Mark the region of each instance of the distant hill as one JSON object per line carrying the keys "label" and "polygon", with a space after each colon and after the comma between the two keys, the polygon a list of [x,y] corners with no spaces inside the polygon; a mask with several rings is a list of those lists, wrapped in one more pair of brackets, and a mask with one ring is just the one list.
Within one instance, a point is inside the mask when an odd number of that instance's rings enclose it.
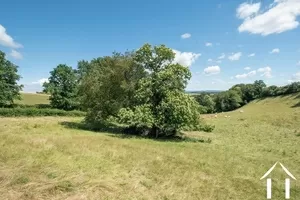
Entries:
{"label": "distant hill", "polygon": [[21,98],[23,99],[15,101],[16,104],[31,105],[45,104],[49,104],[49,95],[45,94],[41,94],[27,93],[21,93]]}
{"label": "distant hill", "polygon": [[201,90],[199,91],[186,91],[186,93],[194,95],[197,94],[203,93],[216,94],[222,92],[222,90]]}

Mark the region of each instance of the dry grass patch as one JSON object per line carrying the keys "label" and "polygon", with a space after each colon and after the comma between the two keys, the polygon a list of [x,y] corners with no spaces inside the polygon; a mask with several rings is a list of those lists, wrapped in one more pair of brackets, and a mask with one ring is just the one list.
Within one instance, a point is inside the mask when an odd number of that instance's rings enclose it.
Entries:
{"label": "dry grass patch", "polygon": [[[23,200],[46,199],[62,200],[111,199],[198,199],[210,200],[223,199],[249,200],[265,198],[265,182],[258,180],[276,161],[280,161],[293,173],[296,178],[300,178],[300,137],[295,136],[300,127],[300,108],[292,108],[293,104],[297,103],[297,99],[285,97],[254,102],[243,108],[244,114],[238,111],[222,114],[216,118],[206,118],[209,123],[216,125],[216,129],[211,133],[199,133],[191,132],[186,134],[192,137],[211,139],[212,143],[159,141],[134,137],[130,138],[120,137],[110,133],[99,133],[64,127],[61,122],[80,122],[82,118],[52,117],[24,118],[0,118],[0,189],[1,199],[19,199]],[[280,180],[284,180],[285,174],[276,171],[274,186],[274,199],[282,199],[284,194]],[[299,184],[292,183],[292,199],[300,198]],[[229,119],[221,115],[231,115]]]}

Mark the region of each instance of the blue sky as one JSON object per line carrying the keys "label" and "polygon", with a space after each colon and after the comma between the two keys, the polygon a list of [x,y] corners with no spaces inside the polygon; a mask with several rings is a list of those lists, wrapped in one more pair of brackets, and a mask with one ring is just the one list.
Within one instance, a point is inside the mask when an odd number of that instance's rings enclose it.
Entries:
{"label": "blue sky", "polygon": [[8,59],[19,66],[19,71],[23,78],[20,82],[25,85],[24,91],[33,92],[41,90],[41,83],[49,78],[49,72],[59,64],[68,64],[75,68],[78,61],[82,59],[88,60],[105,55],[110,55],[114,51],[135,50],[147,42],[154,45],[164,44],[173,49],[176,54],[176,61],[189,66],[193,76],[189,83],[187,90],[227,89],[237,83],[248,83],[261,78],[269,85],[283,85],[295,81],[300,81],[300,44],[299,40],[300,0],[282,0],[246,1],[232,0],[228,1],[214,0],[201,1],[197,0],[177,1],[164,0],[140,1],[136,0],[118,1],[105,1],[93,0],[77,1],[63,0],[42,1],[32,0],[22,1],[12,0],[1,3],[0,22],[0,49],[6,53]]}

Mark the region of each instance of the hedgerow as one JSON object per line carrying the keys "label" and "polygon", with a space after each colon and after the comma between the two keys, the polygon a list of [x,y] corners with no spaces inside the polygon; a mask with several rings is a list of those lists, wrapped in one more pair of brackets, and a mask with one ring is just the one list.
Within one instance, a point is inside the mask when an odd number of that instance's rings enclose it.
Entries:
{"label": "hedgerow", "polygon": [[5,117],[15,117],[28,116],[28,117],[45,116],[85,116],[85,112],[75,110],[71,111],[67,111],[56,109],[44,108],[28,107],[20,108],[22,107],[18,107],[14,108],[0,108],[0,116]]}

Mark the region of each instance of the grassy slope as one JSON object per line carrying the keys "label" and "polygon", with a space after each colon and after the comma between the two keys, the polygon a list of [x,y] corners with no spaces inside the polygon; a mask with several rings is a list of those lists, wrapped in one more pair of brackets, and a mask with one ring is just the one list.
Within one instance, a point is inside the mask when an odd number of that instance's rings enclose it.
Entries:
{"label": "grassy slope", "polygon": [[[290,108],[300,101],[299,97],[293,96],[264,100],[252,103],[243,108],[244,114],[238,111],[220,114],[217,119],[211,116],[204,116],[208,122],[216,125],[216,130],[212,133],[186,133],[212,139],[212,143],[163,142],[145,139],[133,138],[121,138],[112,134],[91,132],[66,128],[59,123],[65,121],[79,121],[81,118],[0,118],[0,193],[3,199],[65,199],[69,200],[98,199],[206,199],[214,200],[219,199],[253,200],[265,199],[265,182],[258,179],[277,161],[281,161],[296,177],[300,179],[300,135],[300,107]],[[283,199],[284,190],[283,181],[284,175],[278,169],[273,176],[273,199]],[[292,182],[292,199],[300,199],[300,188]],[[231,118],[224,118],[227,114]]]}
{"label": "grassy slope", "polygon": [[22,100],[19,100],[14,103],[20,104],[29,105],[46,104],[49,104],[49,95],[43,94],[37,94],[25,93],[21,93],[21,96]]}

